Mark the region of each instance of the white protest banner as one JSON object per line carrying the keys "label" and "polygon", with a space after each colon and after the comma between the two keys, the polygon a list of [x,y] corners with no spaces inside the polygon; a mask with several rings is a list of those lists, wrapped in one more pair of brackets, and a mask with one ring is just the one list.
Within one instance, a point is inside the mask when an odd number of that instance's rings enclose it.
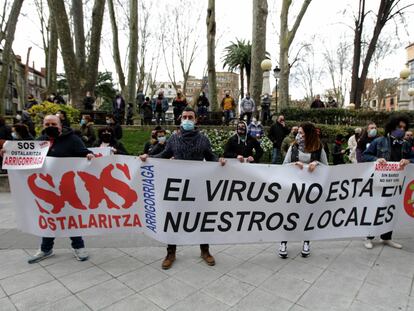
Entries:
{"label": "white protest banner", "polygon": [[[321,165],[312,173],[292,165],[243,164],[231,160],[222,168],[218,162],[208,162],[150,159],[143,163],[137,157],[116,155],[91,160],[68,158],[47,158],[45,165],[41,170],[11,172],[10,179],[13,198],[17,203],[17,214],[18,226],[21,230],[40,236],[66,236],[108,234],[115,232],[142,232],[162,242],[171,244],[230,243],[239,243],[346,238],[381,234],[391,230],[401,214],[413,221],[414,166],[410,165],[404,170],[400,185],[394,186],[374,187],[373,182],[375,163],[344,165],[329,167]],[[403,201],[408,195],[410,200]]]}
{"label": "white protest banner", "polygon": [[5,152],[3,156],[2,168],[9,170],[23,170],[41,168],[45,160],[50,144],[48,141],[5,141],[7,142],[3,145],[3,149]]}
{"label": "white protest banner", "polygon": [[374,182],[374,186],[377,187],[392,186],[396,186],[400,184],[403,177],[404,173],[400,166],[399,162],[389,162],[385,163],[375,163]]}
{"label": "white protest banner", "polygon": [[112,148],[110,147],[91,147],[87,149],[91,151],[92,151],[96,158],[97,157],[108,156],[113,154],[112,152]]}

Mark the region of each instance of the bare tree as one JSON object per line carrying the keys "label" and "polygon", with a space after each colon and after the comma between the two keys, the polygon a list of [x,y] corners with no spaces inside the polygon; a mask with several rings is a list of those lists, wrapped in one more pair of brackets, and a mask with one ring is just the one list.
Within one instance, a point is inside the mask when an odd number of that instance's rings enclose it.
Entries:
{"label": "bare tree", "polygon": [[354,19],[354,47],[352,69],[351,83],[350,102],[354,103],[356,108],[360,108],[362,95],[369,68],[371,62],[381,33],[385,25],[396,16],[403,14],[406,9],[414,5],[413,3],[400,7],[401,0],[381,0],[377,11],[374,29],[369,41],[365,57],[363,59],[361,54],[363,34],[366,18],[370,11],[366,11],[366,0],[359,0],[358,12]]}
{"label": "bare tree", "polygon": [[[128,74],[128,90],[126,94],[126,103],[134,102],[136,93],[137,70],[138,54],[138,0],[130,0],[130,7],[129,30],[129,51]],[[134,109],[136,109],[136,105],[133,105]]]}
{"label": "bare tree", "polygon": [[78,55],[75,54],[74,48],[74,44],[69,24],[69,19],[66,10],[64,0],[48,0],[50,14],[53,15],[61,48],[61,52],[64,64],[65,71],[71,97],[72,105],[78,108],[82,108],[81,103],[83,95],[86,90],[93,92],[95,87],[98,73],[98,68],[100,51],[101,35],[105,2],[103,1],[95,0],[93,8],[90,41],[89,54],[86,63],[86,69],[80,69],[78,64],[82,63],[78,59],[82,52],[78,51]]}
{"label": "bare tree", "polygon": [[265,58],[266,54],[266,26],[268,11],[268,7],[267,0],[253,0],[253,19],[252,42],[251,67],[251,77],[250,92],[254,101],[258,104],[260,103],[260,97],[262,89],[263,80],[263,76],[261,66],[261,61]]}
{"label": "bare tree", "polygon": [[207,54],[208,52],[207,61],[208,80],[209,98],[210,102],[212,111],[218,111],[219,107],[217,99],[217,90],[216,75],[215,64],[216,32],[215,7],[215,0],[208,0],[207,16],[206,20],[207,28]]}
{"label": "bare tree", "polygon": [[312,0],[303,0],[301,8],[299,13],[295,19],[294,23],[291,29],[289,29],[288,24],[289,14],[289,10],[292,4],[292,0],[283,0],[282,4],[282,8],[280,16],[280,34],[279,39],[280,51],[279,55],[280,77],[279,84],[280,102],[281,108],[289,106],[289,77],[290,73],[289,56],[289,49],[295,37],[297,31],[305,13],[308,7]]}
{"label": "bare tree", "polygon": [[14,55],[12,52],[12,46],[14,39],[15,31],[18,19],[21,9],[24,0],[14,0],[7,22],[5,29],[4,42],[2,57],[2,68],[0,74],[0,102],[3,104],[0,104],[0,114],[4,114],[5,109],[4,100],[6,92],[6,88],[8,84],[9,74],[9,67],[13,64],[14,60]]}
{"label": "bare tree", "polygon": [[334,97],[339,106],[343,106],[347,89],[348,81],[348,69],[350,66],[350,58],[349,51],[351,44],[347,42],[344,37],[339,40],[338,46],[331,50],[326,47],[323,55],[328,75],[329,75],[332,85],[332,94],[329,94]]}
{"label": "bare tree", "polygon": [[148,48],[149,42],[150,44],[151,33],[149,29],[149,22],[151,6],[149,9],[145,4],[144,1],[141,1],[140,6],[140,11],[138,24],[139,34],[139,49],[138,70],[138,74],[137,89],[142,91],[144,89],[144,85],[146,77],[146,72],[147,64],[146,64]]}
{"label": "bare tree", "polygon": [[119,48],[119,40],[117,20],[115,13],[113,2],[113,0],[107,0],[108,4],[108,8],[111,24],[112,29],[113,41],[112,45],[113,47],[113,57],[118,77],[118,81],[120,85],[121,89],[121,92],[124,93],[126,85],[124,72],[122,66]]}
{"label": "bare tree", "polygon": [[[315,92],[314,94],[315,85],[320,81],[323,76],[325,72],[323,67],[319,65],[315,58],[315,51],[312,44],[304,44],[305,48],[304,47],[305,52],[301,59],[297,63],[295,70],[297,72],[296,77],[301,87],[305,90],[306,98],[309,102],[314,98]],[[315,38],[313,38],[312,42],[315,42]]]}
{"label": "bare tree", "polygon": [[40,23],[40,30],[42,37],[42,41],[43,49],[45,57],[46,73],[46,86],[47,88],[44,95],[52,93],[56,93],[57,89],[57,68],[58,46],[58,37],[57,33],[56,24],[53,19],[53,15],[49,14],[47,5],[44,0],[36,0],[34,2]]}
{"label": "bare tree", "polygon": [[[199,28],[201,17],[200,8],[194,5],[194,3],[188,0],[179,0],[168,15],[164,16],[163,20],[160,27],[161,34],[160,35],[162,46],[164,62],[165,62],[167,73],[172,84],[177,90],[179,86],[176,65],[177,62],[183,79],[182,91],[185,94],[190,71],[200,46],[199,45],[201,32]],[[194,19],[187,18],[187,16],[194,16]]]}

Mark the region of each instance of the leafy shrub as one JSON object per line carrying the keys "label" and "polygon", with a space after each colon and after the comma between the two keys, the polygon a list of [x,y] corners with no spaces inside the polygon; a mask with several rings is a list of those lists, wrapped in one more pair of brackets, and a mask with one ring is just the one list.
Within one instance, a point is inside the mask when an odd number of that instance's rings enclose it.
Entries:
{"label": "leafy shrub", "polygon": [[44,116],[51,114],[56,114],[58,110],[66,111],[68,120],[72,123],[77,123],[79,120],[80,111],[68,105],[61,105],[45,101],[33,106],[29,109],[29,113],[32,115],[33,121],[37,124],[41,124],[43,120]]}
{"label": "leafy shrub", "polygon": [[[372,111],[368,110],[357,110],[335,109],[311,109],[285,108],[281,113],[285,115],[286,120],[293,121],[308,121],[319,124],[343,125],[350,126],[365,126],[368,121],[373,121],[379,126],[383,126],[391,115],[402,113],[400,112]],[[414,119],[414,112],[410,111],[404,111],[404,114],[408,116],[410,119]]]}

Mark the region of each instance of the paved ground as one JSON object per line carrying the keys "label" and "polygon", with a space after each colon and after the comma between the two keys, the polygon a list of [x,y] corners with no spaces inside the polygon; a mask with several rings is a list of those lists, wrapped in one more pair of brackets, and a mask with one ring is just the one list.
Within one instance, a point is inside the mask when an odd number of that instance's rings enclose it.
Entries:
{"label": "paved ground", "polygon": [[198,247],[180,247],[176,263],[171,270],[164,271],[159,267],[166,251],[162,245],[142,235],[136,236],[122,235],[85,239],[91,256],[88,262],[77,262],[69,250],[69,240],[59,239],[56,244],[54,257],[34,265],[26,264],[26,258],[38,247],[38,239],[15,230],[13,206],[9,195],[0,193],[0,310],[186,310],[290,310],[294,311],[317,310],[414,310],[414,244],[413,223],[397,232],[396,240],[404,244],[404,250],[395,250],[378,243],[373,250],[366,250],[360,240],[317,242],[312,243],[312,256],[306,260],[297,255],[301,247],[300,243],[289,243],[290,258],[286,260],[278,259],[273,244],[227,245],[211,246],[217,262],[216,267],[208,267],[200,260]]}

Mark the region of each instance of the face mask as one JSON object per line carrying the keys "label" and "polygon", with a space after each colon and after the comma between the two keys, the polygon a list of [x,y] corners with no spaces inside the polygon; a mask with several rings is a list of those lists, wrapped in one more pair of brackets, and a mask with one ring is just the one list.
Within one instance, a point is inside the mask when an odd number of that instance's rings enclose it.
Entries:
{"label": "face mask", "polygon": [[102,141],[105,143],[109,143],[111,139],[111,134],[105,133],[107,134],[102,134]]}
{"label": "face mask", "polygon": [[246,133],[246,129],[244,128],[238,128],[237,130],[237,134],[241,136],[244,136]]}
{"label": "face mask", "polygon": [[203,97],[203,94],[201,92],[199,96],[202,97]]}
{"label": "face mask", "polygon": [[110,125],[111,123],[111,121],[110,120],[106,120],[106,124]]}
{"label": "face mask", "polygon": [[16,119],[20,121],[22,119],[21,115],[16,115]]}
{"label": "face mask", "polygon": [[160,143],[164,143],[166,141],[166,137],[165,136],[161,136],[157,138],[158,142]]}
{"label": "face mask", "polygon": [[368,137],[372,137],[370,138],[375,137],[377,136],[377,129],[372,129],[368,131]]}
{"label": "face mask", "polygon": [[393,131],[392,130],[391,135],[397,139],[402,139],[405,135],[405,131],[400,129],[397,129]]}
{"label": "face mask", "polygon": [[52,138],[55,138],[59,136],[59,130],[58,128],[53,126],[48,126],[50,127],[46,127],[45,130],[44,129],[46,135]]}
{"label": "face mask", "polygon": [[11,134],[13,139],[18,139],[18,136],[16,132],[12,132],[12,134]]}
{"label": "face mask", "polygon": [[194,129],[195,125],[193,121],[189,120],[184,120],[181,122],[181,126],[184,131],[190,131]]}
{"label": "face mask", "polygon": [[303,136],[299,133],[298,132],[295,138],[296,141],[300,144],[304,142],[304,140]]}
{"label": "face mask", "polygon": [[80,124],[81,126],[86,124],[86,120],[82,119],[80,122]]}
{"label": "face mask", "polygon": [[252,123],[256,124],[257,123],[257,119],[253,118],[252,119]]}

